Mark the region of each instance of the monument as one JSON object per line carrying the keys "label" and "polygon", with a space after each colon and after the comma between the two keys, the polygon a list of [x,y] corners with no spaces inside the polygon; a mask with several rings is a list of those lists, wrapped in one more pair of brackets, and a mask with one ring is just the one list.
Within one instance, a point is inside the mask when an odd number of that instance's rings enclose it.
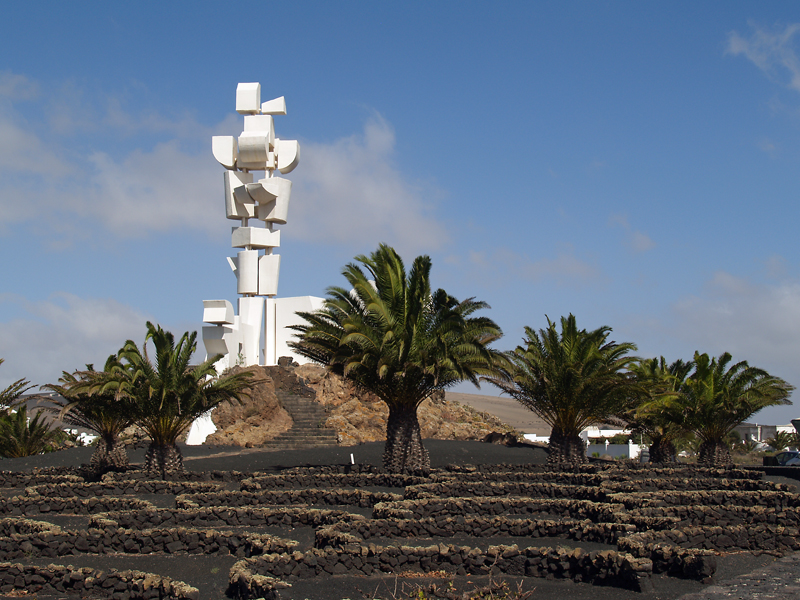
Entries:
{"label": "monument", "polygon": [[238,315],[229,300],[204,300],[203,322],[207,324],[202,331],[204,344],[208,355],[223,354],[216,366],[219,372],[234,366],[275,365],[279,356],[289,356],[300,362],[307,362],[292,352],[287,344],[293,333],[286,327],[303,322],[295,312],[316,310],[322,307],[323,299],[309,296],[277,299],[281,256],[275,252],[280,246],[280,226],[287,224],[292,184],[291,180],[278,176],[292,172],[299,162],[300,150],[298,141],[280,139],[275,136],[274,116],[286,115],[285,98],[281,97],[262,103],[260,83],[239,83],[236,92],[236,111],[244,116],[243,132],[238,136],[213,136],[212,152],[217,161],[224,167],[223,184],[226,218],[240,222],[232,228],[231,247],[240,249],[235,257],[228,257],[228,262],[236,278],[238,298]]}

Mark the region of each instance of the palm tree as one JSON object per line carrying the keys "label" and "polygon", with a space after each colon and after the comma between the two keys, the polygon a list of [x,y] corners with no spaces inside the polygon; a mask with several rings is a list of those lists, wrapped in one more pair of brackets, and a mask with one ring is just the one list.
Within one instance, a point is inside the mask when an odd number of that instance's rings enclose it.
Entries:
{"label": "palm tree", "polygon": [[63,432],[53,428],[41,419],[43,413],[39,412],[32,419],[28,418],[26,405],[22,404],[17,406],[15,412],[6,412],[0,416],[0,456],[8,458],[18,458],[36,455],[55,449],[64,436]]}
{"label": "palm tree", "polygon": [[774,450],[778,452],[797,446],[798,440],[798,434],[784,431],[777,432],[772,438],[765,439],[765,442]]}
{"label": "palm tree", "polygon": [[92,365],[87,365],[87,370],[73,373],[63,372],[58,384],[49,384],[42,387],[57,393],[60,397],[51,398],[50,402],[54,404],[53,411],[58,411],[60,419],[67,424],[87,429],[98,434],[99,438],[90,462],[91,467],[98,472],[123,469],[128,466],[128,459],[124,444],[119,441],[121,433],[134,422],[134,407],[129,396],[116,394],[111,388],[99,393],[92,393],[93,386],[98,382],[102,383],[104,376],[112,375],[124,369],[116,355],[110,355],[102,372],[95,371]]}
{"label": "palm tree", "polygon": [[487,346],[502,335],[501,329],[489,318],[471,316],[489,305],[471,298],[460,302],[441,289],[431,292],[430,277],[431,261],[428,256],[418,256],[407,274],[402,260],[393,248],[383,244],[369,256],[359,255],[342,272],[352,289],[329,287],[324,307],[319,311],[298,313],[308,324],[291,327],[299,333],[298,341],[289,344],[300,355],[327,366],[329,370],[352,381],[359,388],[372,392],[387,404],[389,411],[383,464],[386,471],[398,473],[430,470],[429,456],[423,445],[417,415],[417,407],[433,393],[465,380],[477,385],[481,376],[494,374],[504,355]]}
{"label": "palm tree", "polygon": [[[128,341],[118,354],[122,367],[101,376],[93,387],[94,393],[115,393],[118,398],[127,397],[131,402],[134,421],[149,435],[151,442],[145,457],[145,469],[152,474],[165,475],[183,470],[183,457],[175,442],[196,418],[226,401],[241,400],[250,381],[251,371],[246,371],[218,376],[213,366],[222,356],[216,355],[195,366],[190,365],[191,358],[196,349],[196,332],[184,333],[176,344],[173,334],[148,322],[143,351],[132,341]],[[152,341],[155,351],[155,361],[151,362],[147,349],[147,341]]]}
{"label": "palm tree", "polygon": [[579,435],[583,429],[591,425],[607,422],[635,405],[647,392],[627,370],[637,359],[627,354],[637,348],[633,343],[618,343],[607,340],[611,330],[607,325],[592,331],[577,328],[575,316],[561,317],[561,335],[556,328],[556,323],[547,319],[548,327],[537,332],[529,326],[525,328],[524,346],[519,346],[507,355],[513,365],[505,378],[489,378],[490,382],[531,410],[552,427],[549,443],[549,463],[581,463],[586,461],[585,446]]}
{"label": "palm tree", "polygon": [[686,380],[680,390],[686,423],[701,441],[698,463],[716,466],[731,464],[729,448],[725,441],[726,436],[738,425],[763,408],[770,406],[790,404],[789,397],[794,387],[781,379],[770,375],[766,370],[750,367],[745,360],[729,366],[732,356],[727,351],[716,358],[709,358],[708,354],[694,353],[695,370]]}
{"label": "palm tree", "polygon": [[[19,379],[11,384],[0,392],[0,411],[6,411],[15,404],[24,393],[34,387],[27,379]],[[0,358],[0,366],[4,361],[4,359]]]}
{"label": "palm tree", "polygon": [[694,365],[693,361],[686,362],[679,359],[668,365],[662,355],[658,358],[648,359],[634,363],[629,370],[648,391],[648,396],[625,417],[631,430],[645,435],[650,439],[649,452],[650,462],[657,464],[677,462],[677,453],[674,442],[688,431],[684,422],[679,389]]}

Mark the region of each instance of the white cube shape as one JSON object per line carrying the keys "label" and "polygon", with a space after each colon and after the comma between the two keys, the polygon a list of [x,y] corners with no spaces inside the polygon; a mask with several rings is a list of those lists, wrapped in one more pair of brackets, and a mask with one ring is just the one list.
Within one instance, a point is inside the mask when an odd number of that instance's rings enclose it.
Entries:
{"label": "white cube shape", "polygon": [[325,298],[304,296],[303,297],[275,298],[275,304],[275,353],[276,357],[290,356],[300,364],[308,363],[310,360],[297,354],[287,345],[293,341],[297,341],[298,333],[288,328],[292,325],[306,324],[306,321],[297,315],[297,311],[308,312],[313,312],[324,308]]}
{"label": "white cube shape", "polygon": [[249,115],[244,117],[244,132],[260,132],[268,136],[270,144],[275,144],[274,124],[273,117],[268,115]]}
{"label": "white cube shape", "polygon": [[274,254],[260,256],[258,265],[259,271],[259,295],[266,296],[276,296],[278,292],[278,284],[280,265],[280,255]]}
{"label": "white cube shape", "polygon": [[285,97],[281,96],[281,97],[262,103],[261,108],[261,113],[267,115],[286,115],[286,106]]}
{"label": "white cube shape", "polygon": [[237,167],[245,169],[260,170],[265,170],[269,149],[269,144],[268,135],[264,132],[243,132],[238,139],[238,152]]}
{"label": "white cube shape", "polygon": [[272,192],[272,188],[264,185],[263,182],[269,180],[262,179],[255,183],[250,183],[245,186],[247,191],[251,198],[252,198],[259,203],[267,203],[276,199],[277,194]]}
{"label": "white cube shape", "polygon": [[273,177],[271,178],[261,179],[258,183],[269,193],[275,197],[275,200],[265,203],[259,203],[256,208],[256,215],[258,219],[268,222],[279,224],[284,224],[287,222],[292,183],[289,179]]}
{"label": "white cube shape", "polygon": [[237,293],[242,294],[258,294],[259,270],[258,256],[259,254],[258,250],[242,250],[237,255]]}
{"label": "white cube shape", "polygon": [[203,300],[204,309],[203,316],[203,322],[213,324],[233,324],[235,315],[232,304],[227,300]]}
{"label": "white cube shape", "polygon": [[224,187],[225,193],[226,215],[228,219],[254,218],[255,214],[255,202],[247,193],[245,185],[253,182],[253,174],[235,171],[225,171],[224,176]]}
{"label": "white cube shape", "polygon": [[275,144],[277,156],[277,167],[281,174],[286,174],[295,169],[299,162],[300,152],[299,142],[295,140],[277,140]]}
{"label": "white cube shape", "polygon": [[272,248],[280,246],[280,231],[273,231],[260,227],[234,227],[232,230],[232,247],[239,248],[244,248],[248,247],[254,249]]}
{"label": "white cube shape", "polygon": [[261,107],[261,88],[260,83],[239,83],[237,87],[236,96],[236,111],[241,114],[259,114]]}
{"label": "white cube shape", "polygon": [[[219,325],[214,326],[207,326],[202,328],[203,342],[209,357],[218,354],[226,356],[232,355],[235,365],[235,358],[239,351],[240,337],[237,325],[230,327]],[[229,364],[226,366],[233,366]]]}
{"label": "white cube shape", "polygon": [[228,169],[235,169],[238,152],[237,147],[237,139],[233,136],[212,136],[212,152],[215,158],[221,164]]}

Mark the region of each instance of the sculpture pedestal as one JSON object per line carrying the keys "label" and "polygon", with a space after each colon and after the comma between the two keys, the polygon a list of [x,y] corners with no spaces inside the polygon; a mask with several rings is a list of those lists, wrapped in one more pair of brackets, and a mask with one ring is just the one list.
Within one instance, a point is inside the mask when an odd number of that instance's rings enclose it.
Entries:
{"label": "sculpture pedestal", "polygon": [[295,333],[287,327],[306,323],[296,312],[312,312],[322,308],[325,299],[311,296],[286,298],[262,297],[245,297],[239,299],[239,314],[235,316],[231,303],[226,300],[204,300],[204,322],[209,324],[203,328],[203,340],[207,353],[206,357],[221,353],[223,357],[216,365],[217,371],[221,372],[234,366],[276,365],[278,358],[286,356],[301,364],[309,361],[304,358],[294,354],[288,344],[295,338]]}

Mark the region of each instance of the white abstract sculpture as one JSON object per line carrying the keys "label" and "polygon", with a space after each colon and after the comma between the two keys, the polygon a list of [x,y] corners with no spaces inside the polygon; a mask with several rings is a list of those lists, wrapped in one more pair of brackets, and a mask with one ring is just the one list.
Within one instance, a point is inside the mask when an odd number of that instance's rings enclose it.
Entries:
{"label": "white abstract sculpture", "polygon": [[[213,136],[212,141],[212,154],[225,169],[223,181],[226,217],[241,223],[232,229],[231,247],[241,249],[234,258],[229,257],[228,262],[237,279],[238,316],[228,300],[204,300],[203,339],[208,355],[223,354],[223,359],[216,365],[219,371],[237,365],[276,364],[279,352],[294,357],[287,345],[286,326],[302,321],[294,314],[297,310],[316,310],[322,306],[323,299],[310,297],[276,299],[281,257],[273,251],[280,246],[280,232],[276,227],[287,223],[292,182],[275,174],[289,174],[298,165],[300,149],[296,140],[282,140],[275,137],[273,116],[286,114],[286,103],[283,97],[261,103],[260,83],[239,83],[236,93],[236,111],[244,116],[243,132],[238,136]],[[263,172],[264,177],[254,177],[254,172]],[[262,320],[264,324],[262,342]]]}

